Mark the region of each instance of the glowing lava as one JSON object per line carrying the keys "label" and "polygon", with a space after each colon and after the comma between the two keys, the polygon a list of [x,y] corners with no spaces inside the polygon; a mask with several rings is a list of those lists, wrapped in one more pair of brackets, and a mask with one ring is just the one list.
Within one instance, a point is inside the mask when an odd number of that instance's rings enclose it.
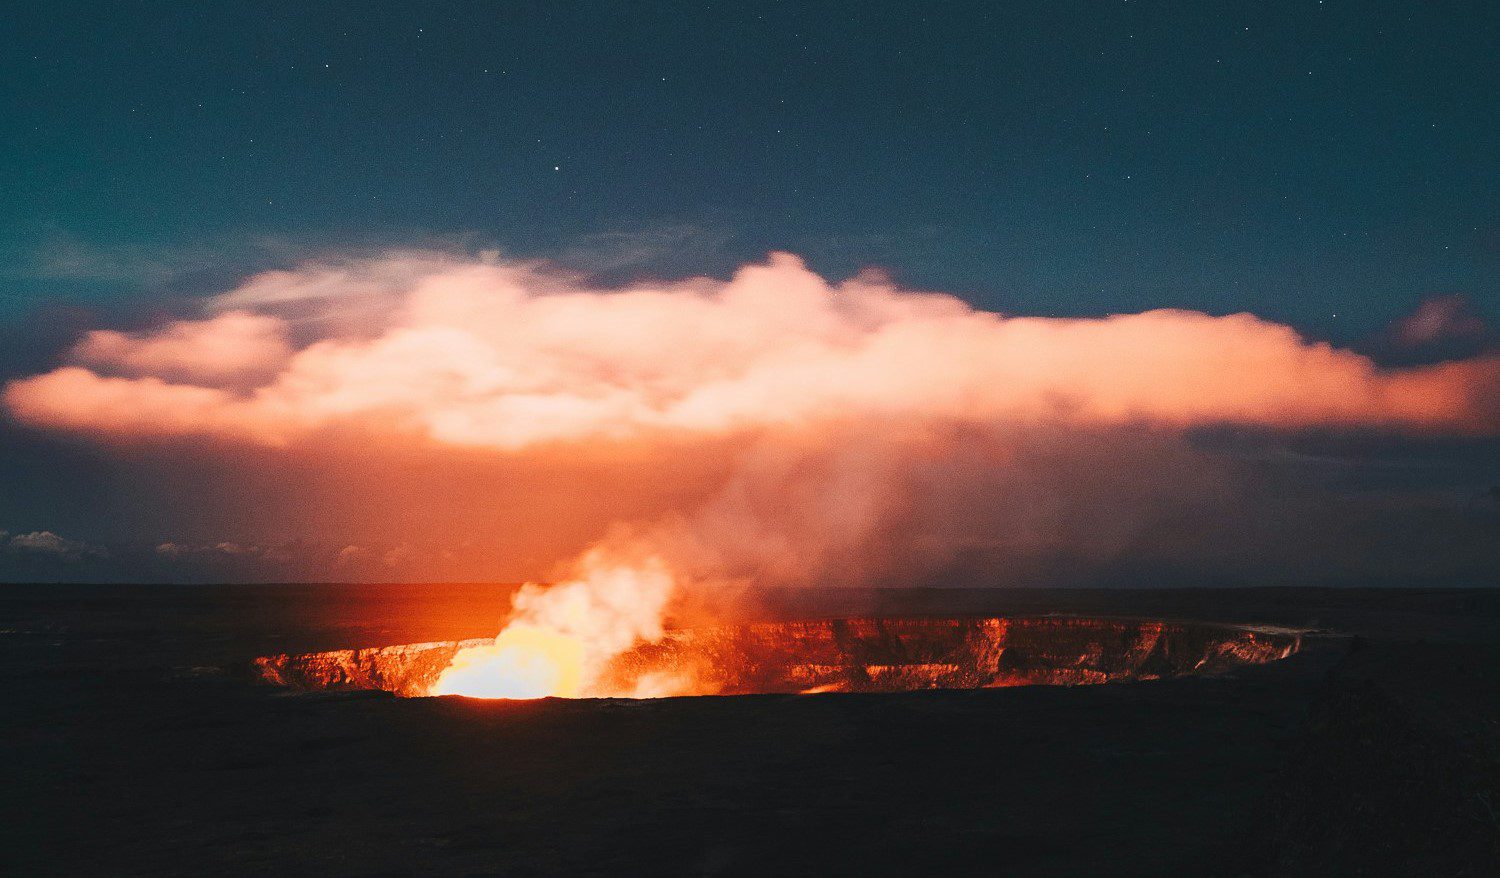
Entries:
{"label": "glowing lava", "polygon": [[434,695],[458,694],[472,697],[524,699],[546,697],[579,697],[583,685],[585,648],[581,640],[550,629],[519,623],[508,626],[492,644],[461,649],[429,690]]}
{"label": "glowing lava", "polygon": [[498,639],[418,643],[259,658],[257,674],[268,682],[305,690],[383,690],[410,697],[443,694],[498,697],[535,697],[576,693],[583,698],[650,698],[688,695],[797,694],[997,688],[1030,685],[1074,686],[1227,673],[1284,659],[1302,649],[1303,632],[1297,630],[1107,617],[920,617],[783,621],[675,629],[642,640],[596,665],[590,641],[528,619],[512,623]]}
{"label": "glowing lava", "polygon": [[461,647],[427,693],[433,695],[461,695],[480,698],[603,697],[648,697],[676,693],[675,685],[653,676],[624,691],[601,685],[599,677],[612,660],[634,647],[661,639],[667,603],[674,589],[675,579],[662,561],[654,556],[625,559],[598,545],[575,561],[570,578],[554,586],[526,584],[513,596],[511,617],[493,643]]}

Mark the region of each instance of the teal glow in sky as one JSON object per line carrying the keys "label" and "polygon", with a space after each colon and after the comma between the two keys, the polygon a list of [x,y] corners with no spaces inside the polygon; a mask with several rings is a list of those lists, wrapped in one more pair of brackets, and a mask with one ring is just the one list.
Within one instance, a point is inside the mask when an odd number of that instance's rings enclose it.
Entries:
{"label": "teal glow in sky", "polygon": [[1345,340],[1374,332],[1430,294],[1463,294],[1493,314],[1500,266],[1497,69],[1500,17],[1492,3],[1292,2],[1287,3],[789,4],[175,4],[25,3],[7,13],[0,126],[0,241],[8,257],[4,313],[13,318],[46,301],[119,302],[136,296],[203,292],[240,273],[322,249],[423,243],[559,258],[621,274],[719,273],[773,249],[793,250],[834,275],[880,264],[915,286],[954,291],[992,309],[1041,314],[1093,314],[1166,306],[1255,313]]}

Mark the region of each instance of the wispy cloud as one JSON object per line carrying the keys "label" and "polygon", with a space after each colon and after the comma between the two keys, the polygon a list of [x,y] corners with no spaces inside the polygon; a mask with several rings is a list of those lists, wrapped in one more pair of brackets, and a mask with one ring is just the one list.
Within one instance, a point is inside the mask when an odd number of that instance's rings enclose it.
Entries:
{"label": "wispy cloud", "polygon": [[58,236],[37,247],[15,270],[38,279],[88,281],[149,286],[165,283],[184,274],[210,269],[216,265],[219,254],[207,248],[193,247],[150,247],[137,244],[115,245],[100,245],[65,236]]}
{"label": "wispy cloud", "polygon": [[[6,549],[13,552],[49,555],[67,559],[75,559],[87,556],[103,557],[108,554],[106,549],[80,541],[65,538],[51,531],[42,530],[23,534],[18,534],[3,542]],[[3,539],[5,532],[0,530],[0,539]]]}
{"label": "wispy cloud", "polygon": [[691,224],[681,224],[662,227],[588,234],[574,239],[557,257],[557,262],[585,272],[603,274],[632,270],[651,270],[665,262],[705,265],[718,261],[724,253],[730,235]]}

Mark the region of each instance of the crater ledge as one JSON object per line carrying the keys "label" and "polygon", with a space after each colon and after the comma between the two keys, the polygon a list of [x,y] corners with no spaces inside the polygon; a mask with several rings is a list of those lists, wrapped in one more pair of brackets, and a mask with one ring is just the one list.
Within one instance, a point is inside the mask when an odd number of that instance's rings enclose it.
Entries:
{"label": "crater ledge", "polygon": [[[995,618],[857,618],[793,622],[771,622],[671,630],[659,641],[639,645],[611,661],[599,679],[601,691],[638,692],[653,676],[689,679],[692,694],[731,695],[761,693],[888,692],[934,689],[971,689],[1034,685],[1082,685],[1215,674],[1283,659],[1302,647],[1301,633],[1292,630],[1189,622],[1044,616]],[[263,681],[302,690],[383,690],[407,697],[425,696],[458,649],[490,642],[479,639],[267,656],[254,660],[254,671]]]}

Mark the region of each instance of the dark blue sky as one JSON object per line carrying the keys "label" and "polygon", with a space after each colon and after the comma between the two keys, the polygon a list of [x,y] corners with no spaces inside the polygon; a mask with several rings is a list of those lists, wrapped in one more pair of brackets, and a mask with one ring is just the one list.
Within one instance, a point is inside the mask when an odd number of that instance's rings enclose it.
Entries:
{"label": "dark blue sky", "polygon": [[6,259],[1,320],[19,320],[45,302],[117,303],[217,290],[239,273],[328,248],[431,244],[560,258],[617,275],[720,272],[775,247],[794,250],[835,275],[877,263],[912,285],[958,292],[987,307],[1038,314],[1088,314],[1163,306],[1253,311],[1341,341],[1369,335],[1431,293],[1465,294],[1493,319],[1500,294],[1500,100],[1500,13],[1493,4],[1297,0],[1283,3],[801,4],[273,4],[29,3],[9,9],[0,78],[0,244]]}

